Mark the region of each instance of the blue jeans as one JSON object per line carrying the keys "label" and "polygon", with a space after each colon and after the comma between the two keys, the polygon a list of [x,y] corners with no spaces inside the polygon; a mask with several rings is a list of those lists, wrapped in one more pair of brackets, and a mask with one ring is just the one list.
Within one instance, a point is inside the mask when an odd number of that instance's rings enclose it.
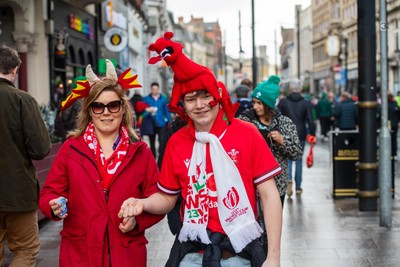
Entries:
{"label": "blue jeans", "polygon": [[[201,267],[202,265],[202,259],[203,255],[198,253],[187,253],[180,263],[179,267]],[[237,256],[226,259],[221,259],[221,267],[235,267],[239,266],[244,267],[251,267],[251,262],[248,260],[238,256]]]}
{"label": "blue jeans", "polygon": [[[303,155],[301,158],[295,161],[295,179],[296,189],[300,189],[301,188],[302,178],[302,171],[303,159]],[[292,160],[288,160],[288,166],[289,180],[292,181]],[[300,141],[303,150],[304,152],[305,143],[305,139],[304,141]]]}

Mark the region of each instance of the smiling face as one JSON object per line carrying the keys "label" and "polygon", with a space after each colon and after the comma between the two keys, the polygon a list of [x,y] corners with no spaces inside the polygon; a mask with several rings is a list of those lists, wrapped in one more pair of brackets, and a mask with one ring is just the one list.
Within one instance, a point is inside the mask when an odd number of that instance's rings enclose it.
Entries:
{"label": "smiling face", "polygon": [[183,98],[184,108],[188,116],[194,123],[196,131],[203,131],[208,132],[210,131],[216,117],[217,117],[219,106],[210,107],[209,103],[215,98],[205,90],[200,90],[202,91],[197,91],[186,94]]}
{"label": "smiling face", "polygon": [[[114,113],[110,112],[109,108],[105,107],[103,112],[99,114],[95,114],[91,108],[89,108],[90,115],[92,119],[97,136],[117,135],[119,133],[119,129],[123,118],[123,114],[125,113],[125,107],[121,106],[118,112]],[[92,102],[100,103],[106,105],[114,101],[120,101],[120,99],[115,91],[109,91],[105,90],[98,96],[99,97]],[[116,111],[112,108],[111,109],[112,111]]]}

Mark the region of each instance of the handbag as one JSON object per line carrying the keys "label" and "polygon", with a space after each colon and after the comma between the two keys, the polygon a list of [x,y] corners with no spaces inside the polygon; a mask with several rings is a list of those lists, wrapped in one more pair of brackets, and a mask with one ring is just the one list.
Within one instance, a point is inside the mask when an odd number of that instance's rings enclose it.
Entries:
{"label": "handbag", "polygon": [[310,145],[310,148],[309,153],[307,157],[306,163],[308,168],[311,168],[313,165],[313,146],[315,145]]}
{"label": "handbag", "polygon": [[306,139],[310,145],[310,148],[309,153],[307,157],[306,163],[308,168],[311,168],[313,165],[313,147],[316,143],[316,137],[312,135],[308,134],[306,137]]}

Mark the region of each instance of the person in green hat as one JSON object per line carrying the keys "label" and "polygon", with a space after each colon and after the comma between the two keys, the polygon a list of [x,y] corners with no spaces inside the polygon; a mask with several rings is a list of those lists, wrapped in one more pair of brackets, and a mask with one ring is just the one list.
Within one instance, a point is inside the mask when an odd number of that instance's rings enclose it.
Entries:
{"label": "person in green hat", "polygon": [[[238,118],[254,124],[260,132],[269,146],[275,158],[282,168],[282,172],[278,175],[274,177],[281,199],[282,207],[284,202],[288,179],[289,179],[288,168],[288,159],[295,160],[301,158],[303,151],[297,133],[296,127],[292,121],[287,117],[281,114],[276,108],[276,102],[280,94],[279,84],[280,80],[279,76],[272,75],[267,81],[263,81],[259,83],[251,95],[253,104],[253,108],[245,110]],[[262,220],[259,224],[263,224]]]}

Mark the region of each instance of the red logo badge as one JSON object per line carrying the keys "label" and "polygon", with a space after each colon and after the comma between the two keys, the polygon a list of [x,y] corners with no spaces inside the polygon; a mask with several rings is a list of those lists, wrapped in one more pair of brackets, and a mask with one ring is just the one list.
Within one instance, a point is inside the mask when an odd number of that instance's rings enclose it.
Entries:
{"label": "red logo badge", "polygon": [[224,205],[229,209],[232,210],[236,208],[239,202],[239,195],[237,191],[233,186],[228,192],[227,195],[223,200]]}

